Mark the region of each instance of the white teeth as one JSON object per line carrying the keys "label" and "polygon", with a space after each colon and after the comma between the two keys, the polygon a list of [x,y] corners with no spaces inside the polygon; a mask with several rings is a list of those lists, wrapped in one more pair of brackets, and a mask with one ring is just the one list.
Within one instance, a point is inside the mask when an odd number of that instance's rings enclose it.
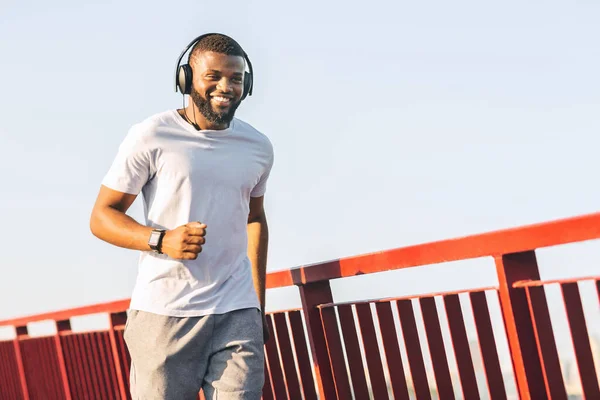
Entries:
{"label": "white teeth", "polygon": [[218,96],[214,96],[216,97],[212,97],[216,100],[220,102],[228,102],[231,100],[229,99],[224,97]]}

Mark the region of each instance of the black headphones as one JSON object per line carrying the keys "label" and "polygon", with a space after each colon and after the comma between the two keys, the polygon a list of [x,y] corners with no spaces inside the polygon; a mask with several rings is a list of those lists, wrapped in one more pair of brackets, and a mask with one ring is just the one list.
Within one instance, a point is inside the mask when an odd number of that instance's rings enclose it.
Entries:
{"label": "black headphones", "polygon": [[[207,36],[217,34],[215,33],[207,33],[195,38],[184,50],[179,57],[176,68],[175,83],[175,92],[179,91],[183,94],[190,94],[192,83],[192,69],[189,64],[180,65],[182,59],[186,52],[200,40]],[[247,55],[244,50],[242,50],[245,59],[248,65],[249,71],[244,73],[244,86],[241,100],[245,99],[247,95],[252,95],[253,87],[253,72],[252,65]]]}

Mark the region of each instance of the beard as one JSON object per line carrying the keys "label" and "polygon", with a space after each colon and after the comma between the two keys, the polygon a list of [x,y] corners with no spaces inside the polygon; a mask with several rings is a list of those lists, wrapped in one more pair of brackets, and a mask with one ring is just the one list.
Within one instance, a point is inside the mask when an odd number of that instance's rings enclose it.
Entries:
{"label": "beard", "polygon": [[213,108],[209,99],[210,97],[208,93],[206,94],[206,98],[202,97],[193,87],[191,90],[190,97],[200,112],[209,122],[221,125],[222,124],[229,124],[234,117],[236,111],[242,100],[232,102],[228,109],[224,111],[215,111]]}

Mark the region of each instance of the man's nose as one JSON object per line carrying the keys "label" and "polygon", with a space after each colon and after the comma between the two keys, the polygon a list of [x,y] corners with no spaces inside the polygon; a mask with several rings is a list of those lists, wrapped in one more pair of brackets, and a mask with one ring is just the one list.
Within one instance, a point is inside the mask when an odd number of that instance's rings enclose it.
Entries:
{"label": "man's nose", "polygon": [[232,86],[230,80],[224,77],[219,81],[219,82],[217,86],[219,90],[226,93],[232,91]]}

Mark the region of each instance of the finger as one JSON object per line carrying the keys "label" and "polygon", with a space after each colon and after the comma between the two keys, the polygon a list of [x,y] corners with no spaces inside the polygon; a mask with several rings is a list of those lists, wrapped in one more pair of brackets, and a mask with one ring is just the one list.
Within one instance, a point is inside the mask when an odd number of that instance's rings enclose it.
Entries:
{"label": "finger", "polygon": [[204,228],[189,228],[187,232],[188,235],[193,236],[205,236],[206,234],[206,229]]}
{"label": "finger", "polygon": [[198,254],[193,252],[183,252],[182,255],[181,259],[188,260],[193,260],[197,259]]}
{"label": "finger", "polygon": [[202,247],[199,245],[188,245],[182,250],[185,252],[191,252],[196,254],[201,252],[202,251]]}
{"label": "finger", "polygon": [[205,237],[201,236],[190,236],[186,238],[185,243],[190,244],[194,244],[196,245],[201,244],[199,245],[205,244],[206,240]]}
{"label": "finger", "polygon": [[207,225],[202,223],[198,221],[194,221],[187,224],[186,226],[192,228],[199,228],[204,229],[208,226]]}

